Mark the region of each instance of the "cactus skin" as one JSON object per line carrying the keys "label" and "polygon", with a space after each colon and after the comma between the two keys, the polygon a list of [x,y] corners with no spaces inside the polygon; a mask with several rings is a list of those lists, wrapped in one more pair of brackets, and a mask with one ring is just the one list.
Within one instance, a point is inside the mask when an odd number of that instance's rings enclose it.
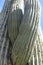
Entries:
{"label": "cactus skin", "polygon": [[[23,11],[22,11],[21,4],[20,3],[23,2],[19,0],[19,1],[14,1],[12,5],[11,12],[10,12],[9,19],[8,19],[8,34],[11,41],[13,43],[17,37],[17,36],[19,32],[19,27],[20,27],[21,21],[23,16]],[[14,7],[13,7],[13,4],[16,4],[16,6],[14,5]],[[20,1],[20,2],[19,2]],[[23,5],[23,4],[22,4]]]}
{"label": "cactus skin", "polygon": [[[10,62],[10,65],[28,65],[28,62],[30,58],[31,60],[32,58],[31,63],[33,63],[33,65],[34,65],[34,64],[33,60],[34,60],[34,56],[37,52],[35,53],[34,51],[33,54],[35,54],[32,56],[33,58],[30,57],[32,52],[33,47],[35,43],[33,42],[36,40],[37,36],[37,31],[39,20],[39,12],[40,14],[39,9],[38,2],[36,2],[36,0],[24,0],[25,8],[23,8],[22,2],[24,1],[22,0],[14,0],[14,1],[11,6],[11,8],[10,15],[8,17],[10,18],[8,18],[5,16],[7,19],[8,20],[4,22],[3,20],[4,24],[2,25],[2,28],[0,30],[0,34],[3,33],[3,36],[2,34],[3,39],[3,41],[2,41],[1,41],[0,46],[1,44],[0,49],[0,53],[1,51],[0,58],[0,64],[2,65],[6,65],[4,64],[9,65]],[[8,12],[8,8],[6,14],[10,14]],[[39,62],[36,62],[36,65],[39,65],[37,63]],[[41,61],[38,59],[40,62],[41,65]],[[4,25],[6,26],[3,27],[3,25]],[[4,32],[2,30],[3,28]],[[34,49],[37,50],[37,48]],[[8,21],[8,26],[7,24]],[[36,59],[37,61],[37,56]],[[23,14],[24,12],[24,16]],[[1,21],[0,23],[2,23]],[[8,35],[7,33],[8,31]],[[2,40],[2,39],[1,37],[1,40]],[[7,1],[6,2],[7,4]],[[34,3],[35,2],[35,5]],[[41,56],[40,57],[41,59]]]}
{"label": "cactus skin", "polygon": [[[37,33],[38,23],[37,25],[38,21],[38,15],[39,17],[37,6],[36,4],[34,6],[32,1],[32,5],[30,0],[30,3],[29,0],[27,0],[26,4],[25,5],[25,9],[23,18],[21,24],[19,28],[19,33],[15,41],[13,46],[12,53],[13,64],[18,65],[26,65],[27,62],[28,64],[29,57],[31,53],[35,40],[36,36],[37,38]],[[35,0],[35,3],[37,3],[37,1]]]}

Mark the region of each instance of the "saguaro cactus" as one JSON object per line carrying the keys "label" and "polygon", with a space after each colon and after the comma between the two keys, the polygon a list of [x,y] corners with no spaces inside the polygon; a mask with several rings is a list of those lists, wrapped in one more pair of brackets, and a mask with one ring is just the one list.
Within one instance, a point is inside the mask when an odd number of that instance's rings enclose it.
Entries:
{"label": "saguaro cactus", "polygon": [[5,3],[2,11],[2,14],[0,14],[1,18],[0,16],[0,65],[10,65],[8,64],[13,65],[42,65],[43,59],[42,61],[43,54],[41,50],[42,48],[41,49],[42,46],[40,44],[40,37],[38,31],[39,24],[38,26],[39,22],[40,14],[40,11],[39,0],[5,0],[6,5]]}
{"label": "saguaro cactus", "polygon": [[12,4],[11,10],[8,21],[8,32],[11,42],[14,42],[17,37],[19,31],[19,27],[21,23],[22,18],[23,16],[24,10],[23,6],[24,4],[23,0],[14,0]]}
{"label": "saguaro cactus", "polygon": [[[19,33],[15,41],[13,46],[12,53],[13,64],[17,63],[15,64],[18,65],[26,65],[27,64],[32,50],[35,40],[37,36],[37,31],[38,25],[39,21],[38,23],[39,19],[39,10],[38,12],[39,6],[38,1],[34,0],[36,1],[32,0],[27,0],[25,3],[24,14],[21,24],[19,28]],[[24,1],[25,1],[26,0],[24,0]]]}

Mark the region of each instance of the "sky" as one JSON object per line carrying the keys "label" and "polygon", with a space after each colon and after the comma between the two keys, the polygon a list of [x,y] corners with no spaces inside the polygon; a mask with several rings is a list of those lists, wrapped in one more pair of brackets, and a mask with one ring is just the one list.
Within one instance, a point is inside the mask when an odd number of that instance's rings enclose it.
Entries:
{"label": "sky", "polygon": [[41,23],[42,33],[43,31],[43,0],[40,0],[41,8]]}
{"label": "sky", "polygon": [[0,13],[2,9],[2,8],[4,4],[4,1],[6,0],[0,0]]}
{"label": "sky", "polygon": [[[41,23],[42,34],[43,32],[43,0],[40,0],[41,8],[41,20],[40,23],[41,21],[40,25]],[[4,4],[4,1],[6,0],[0,0],[0,11],[1,13],[2,8]]]}

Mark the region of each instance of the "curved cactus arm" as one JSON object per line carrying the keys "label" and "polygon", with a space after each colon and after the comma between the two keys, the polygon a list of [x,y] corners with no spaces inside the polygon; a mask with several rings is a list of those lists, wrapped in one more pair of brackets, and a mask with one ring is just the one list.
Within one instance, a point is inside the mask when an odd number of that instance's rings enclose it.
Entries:
{"label": "curved cactus arm", "polygon": [[15,64],[16,61],[16,65],[25,65],[27,62],[29,58],[28,57],[30,56],[34,43],[35,40],[37,36],[37,30],[39,22],[39,18],[38,20],[39,15],[38,8],[36,8],[40,6],[38,4],[37,6],[37,1],[35,0],[35,5],[32,5],[34,4],[33,0],[32,0],[32,4],[31,2],[31,0],[29,4],[29,0],[27,0],[26,4],[25,5],[25,9],[23,18],[21,24],[19,28],[19,33],[15,41],[13,46],[12,53],[13,63]]}

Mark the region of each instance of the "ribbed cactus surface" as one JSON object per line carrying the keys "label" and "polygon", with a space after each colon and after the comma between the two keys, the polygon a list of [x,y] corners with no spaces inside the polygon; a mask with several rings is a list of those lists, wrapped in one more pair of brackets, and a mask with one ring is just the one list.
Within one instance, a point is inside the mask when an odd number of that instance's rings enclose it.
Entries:
{"label": "ribbed cactus surface", "polygon": [[39,11],[39,6],[38,1],[35,0],[35,5],[34,2],[32,0],[28,0],[25,5],[24,11],[24,15],[20,26],[19,29],[19,33],[14,43],[12,51],[13,64],[17,63],[15,64],[18,65],[26,65],[27,64],[30,57],[30,55],[32,51],[32,49],[35,43],[34,43],[36,39],[37,35],[37,31],[39,19],[39,13],[38,9]]}
{"label": "ribbed cactus surface", "polygon": [[5,0],[5,2],[2,13],[0,16],[1,16],[0,19],[0,65],[10,65],[8,64],[13,65],[43,65],[43,57],[42,59],[43,56],[42,51],[43,53],[41,46],[42,48],[40,41],[39,42],[38,28],[40,16],[40,9],[39,0],[12,0],[14,1],[10,0]]}

